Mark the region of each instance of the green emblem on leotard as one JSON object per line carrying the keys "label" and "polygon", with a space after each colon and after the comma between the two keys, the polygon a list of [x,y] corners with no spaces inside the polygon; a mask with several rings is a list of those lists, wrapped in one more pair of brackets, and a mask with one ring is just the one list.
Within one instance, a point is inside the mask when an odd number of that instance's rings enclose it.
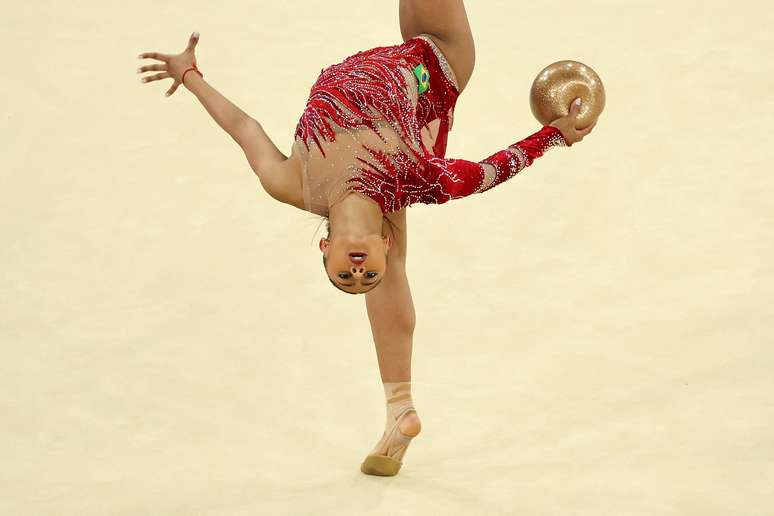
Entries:
{"label": "green emblem on leotard", "polygon": [[418,81],[418,90],[420,94],[426,92],[429,88],[429,72],[424,64],[420,64],[415,67],[413,71]]}

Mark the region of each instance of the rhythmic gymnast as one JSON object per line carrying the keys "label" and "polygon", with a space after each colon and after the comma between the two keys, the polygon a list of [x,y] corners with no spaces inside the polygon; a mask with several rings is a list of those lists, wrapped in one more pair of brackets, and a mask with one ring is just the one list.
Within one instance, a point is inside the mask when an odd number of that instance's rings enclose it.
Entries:
{"label": "rhythmic gymnast", "polygon": [[193,33],[184,52],[178,54],[142,53],[138,58],[154,58],[162,63],[142,66],[137,72],[161,71],[141,79],[143,83],[171,77],[174,82],[165,95],[172,95],[182,83],[194,94],[217,123],[238,143],[266,192],[276,200],[327,219],[328,234],[319,241],[326,276],[337,289],[352,294],[364,293],[386,399],[386,425],[382,437],[360,466],[362,473],[389,476],[397,474],[410,441],[420,433],[421,425],[411,397],[411,350],[416,319],[406,272],[406,208],[416,203],[438,204],[488,190],[508,180],[553,147],[568,147],[584,138],[596,125],[596,121],[582,130],[575,129],[580,99],[572,103],[568,115],[550,123],[531,135],[477,162],[445,157],[448,132],[452,129],[455,104],[472,75],[475,58],[474,44],[463,0],[399,0],[399,20],[403,43],[361,51],[320,71],[296,128],[290,157],[283,154],[266,134],[259,122],[238,108],[206,82],[196,64],[195,50],[200,34]]}

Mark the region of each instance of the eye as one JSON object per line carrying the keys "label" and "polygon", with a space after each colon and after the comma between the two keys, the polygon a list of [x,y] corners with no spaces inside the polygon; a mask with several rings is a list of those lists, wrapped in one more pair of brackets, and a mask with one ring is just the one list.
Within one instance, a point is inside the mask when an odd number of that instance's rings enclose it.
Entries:
{"label": "eye", "polygon": [[[350,273],[346,272],[342,272],[338,274],[338,277],[345,280],[351,278],[352,276]],[[375,277],[379,274],[378,273],[374,271],[370,271],[366,273],[365,277],[370,279]]]}

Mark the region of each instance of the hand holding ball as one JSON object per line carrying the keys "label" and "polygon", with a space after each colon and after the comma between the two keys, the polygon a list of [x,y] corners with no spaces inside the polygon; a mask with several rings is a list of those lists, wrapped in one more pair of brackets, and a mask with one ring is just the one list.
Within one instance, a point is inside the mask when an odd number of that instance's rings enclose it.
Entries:
{"label": "hand holding ball", "polygon": [[[539,73],[533,82],[530,93],[530,107],[535,118],[543,125],[552,125],[561,129],[569,145],[579,140],[592,129],[605,106],[605,91],[599,76],[588,66],[576,61],[563,60],[550,64]],[[581,106],[572,106],[573,100],[581,98]]]}

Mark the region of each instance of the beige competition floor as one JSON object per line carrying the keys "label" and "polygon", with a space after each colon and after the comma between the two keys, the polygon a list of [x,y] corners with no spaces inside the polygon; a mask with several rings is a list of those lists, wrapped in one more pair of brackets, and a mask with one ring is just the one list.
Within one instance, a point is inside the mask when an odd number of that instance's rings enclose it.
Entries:
{"label": "beige competition floor", "polygon": [[201,33],[196,56],[207,81],[262,124],[285,153],[310,87],[321,68],[369,47],[400,42],[397,1],[345,2],[157,2],[20,2],[4,5],[0,23],[3,113],[0,135],[0,515],[11,516],[458,515],[774,516],[774,177],[772,170],[774,90],[774,13],[767,2],[675,1],[518,2],[467,1],[477,52],[476,70],[458,105],[447,156],[478,160],[539,129],[527,105],[530,83],[541,67],[564,58],[592,65],[606,83],[607,108],[594,132],[576,147],[552,151],[510,182],[480,196],[409,209],[409,276],[417,313],[412,382],[424,432],[412,442],[397,478],[365,477],[358,466],[384,428],[384,399],[363,298],[341,294],[325,279],[317,243],[319,218],[275,202],[263,191],[239,148],[184,87],[165,99],[170,80],[141,85],[136,71],[142,51],[180,52],[194,29]]}

